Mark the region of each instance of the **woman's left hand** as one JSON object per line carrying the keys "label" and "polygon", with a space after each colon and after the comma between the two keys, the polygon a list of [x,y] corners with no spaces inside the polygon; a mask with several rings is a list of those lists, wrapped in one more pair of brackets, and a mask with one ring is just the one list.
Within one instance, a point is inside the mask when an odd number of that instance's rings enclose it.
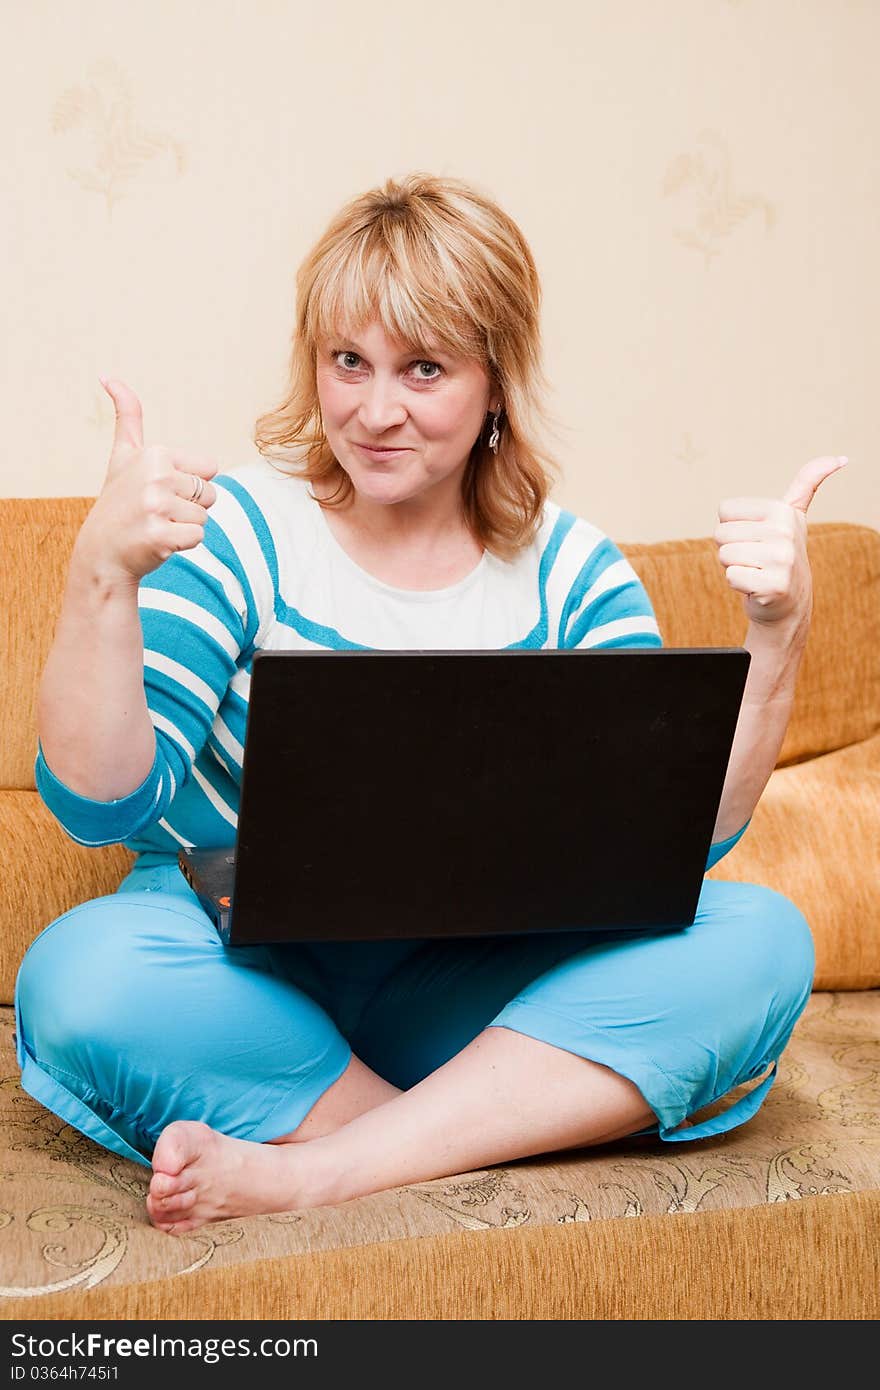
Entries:
{"label": "woman's left hand", "polygon": [[730,587],[744,595],[744,608],[749,621],[761,624],[788,623],[794,626],[810,618],[812,603],[812,584],[807,552],[807,510],[818,488],[825,478],[847,464],[846,456],[823,456],[812,459],[800,469],[781,500],[751,497],[728,498],[718,506],[719,522],[713,533]]}

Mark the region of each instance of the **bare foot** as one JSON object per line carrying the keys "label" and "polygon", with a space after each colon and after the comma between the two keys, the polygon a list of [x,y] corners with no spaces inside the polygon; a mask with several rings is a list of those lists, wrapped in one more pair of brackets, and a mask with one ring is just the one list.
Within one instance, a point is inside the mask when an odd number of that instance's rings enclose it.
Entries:
{"label": "bare foot", "polygon": [[320,1203],[307,1194],[305,1144],[267,1144],[228,1137],[199,1121],[173,1121],[161,1131],[152,1156],[153,1175],[145,1202],[151,1224],[168,1233],[181,1234],[207,1223],[242,1216],[293,1210]]}

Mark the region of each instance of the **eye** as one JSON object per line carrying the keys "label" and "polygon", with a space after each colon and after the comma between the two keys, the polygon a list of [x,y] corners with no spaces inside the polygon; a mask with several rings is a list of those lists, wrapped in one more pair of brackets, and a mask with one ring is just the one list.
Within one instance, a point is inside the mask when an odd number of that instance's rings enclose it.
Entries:
{"label": "eye", "polygon": [[[436,368],[438,375],[442,375],[444,369],[438,364],[429,360],[422,360],[413,364],[419,367],[423,367]],[[419,380],[434,380],[439,379],[435,376],[427,377],[420,377]]]}
{"label": "eye", "polygon": [[[352,350],[331,349],[330,358],[346,373],[358,370],[353,364],[344,362],[336,362],[336,358],[360,360],[359,355]],[[435,369],[436,375],[425,376],[418,372],[418,380],[425,382],[430,382],[438,380],[444,369],[438,363],[425,359],[410,362],[410,367],[426,367]]]}

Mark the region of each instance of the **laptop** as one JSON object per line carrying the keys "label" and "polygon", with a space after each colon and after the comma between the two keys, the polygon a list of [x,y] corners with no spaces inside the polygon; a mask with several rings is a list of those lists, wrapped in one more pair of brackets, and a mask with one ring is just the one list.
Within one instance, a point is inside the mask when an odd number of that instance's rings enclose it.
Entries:
{"label": "laptop", "polygon": [[460,937],[557,930],[681,928],[693,923],[750,661],[744,648],[648,648],[550,650],[262,651],[253,660],[235,845],[180,850],[178,864],[225,944]]}

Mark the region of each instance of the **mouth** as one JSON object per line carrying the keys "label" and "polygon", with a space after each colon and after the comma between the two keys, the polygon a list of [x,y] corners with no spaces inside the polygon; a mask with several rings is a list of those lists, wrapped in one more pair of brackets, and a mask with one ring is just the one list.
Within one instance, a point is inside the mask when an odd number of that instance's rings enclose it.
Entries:
{"label": "mouth", "polygon": [[356,442],[356,446],[369,456],[376,458],[391,458],[403,452],[408,452],[410,449],[403,447],[397,447],[391,448],[385,447],[381,448],[370,446]]}

